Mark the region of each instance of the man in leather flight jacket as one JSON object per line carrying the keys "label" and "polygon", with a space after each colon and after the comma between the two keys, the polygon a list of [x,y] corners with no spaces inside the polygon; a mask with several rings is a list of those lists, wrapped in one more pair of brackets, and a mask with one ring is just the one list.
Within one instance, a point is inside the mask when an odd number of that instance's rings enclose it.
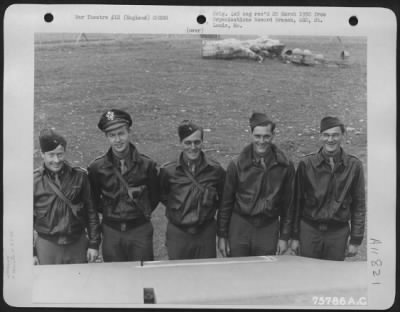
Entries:
{"label": "man in leather flight jacket", "polygon": [[137,149],[130,141],[130,129],[132,122],[130,115],[124,111],[116,109],[112,109],[103,113],[98,124],[98,128],[103,131],[110,144],[110,149],[103,155],[94,160],[88,167],[89,177],[92,187],[95,206],[102,215],[103,242],[102,247],[104,262],[129,261],[153,261],[153,227],[150,221],[151,214],[158,204],[159,200],[159,184],[156,163],[148,157],[139,153]]}
{"label": "man in leather flight jacket", "polygon": [[205,155],[202,150],[203,140],[203,129],[192,122],[184,120],[178,127],[178,133],[182,147],[182,151],[176,160],[163,165],[160,170],[161,200],[166,207],[166,213],[168,220],[166,242],[169,259],[183,259],[216,258],[216,227],[215,216],[222,194],[225,172],[219,163]]}
{"label": "man in leather flight jacket", "polygon": [[345,256],[353,256],[357,254],[359,246],[363,240],[365,220],[365,186],[362,162],[354,156],[348,154],[340,147],[344,134],[344,126],[337,117],[326,117],[321,120],[320,137],[322,148],[316,153],[308,155],[301,159],[296,173],[295,184],[295,216],[291,248],[303,256],[331,260],[344,260]]}
{"label": "man in leather flight jacket", "polygon": [[253,113],[250,119],[250,125],[253,142],[245,147],[239,155],[228,164],[222,203],[218,213],[218,247],[223,256],[231,256],[236,257],[283,254],[287,249],[291,232],[293,209],[293,202],[294,168],[293,164],[272,142],[274,135],[275,124],[263,113]]}
{"label": "man in leather flight jacket", "polygon": [[99,219],[92,202],[90,186],[86,171],[78,167],[73,167],[65,161],[66,139],[51,129],[43,129],[40,133],[39,139],[43,164],[44,165],[34,171],[34,182],[33,186],[34,192],[34,264],[46,265],[51,264],[64,264],[94,262],[98,255],[98,250],[100,242]]}

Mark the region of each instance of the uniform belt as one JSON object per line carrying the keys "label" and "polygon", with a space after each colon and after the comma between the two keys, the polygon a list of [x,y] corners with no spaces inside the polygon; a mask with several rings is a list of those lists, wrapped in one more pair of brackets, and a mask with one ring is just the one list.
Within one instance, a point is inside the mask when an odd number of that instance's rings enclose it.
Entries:
{"label": "uniform belt", "polygon": [[200,224],[189,225],[185,225],[177,224],[170,222],[180,229],[186,232],[194,235],[202,231],[210,224],[215,220],[213,219],[208,219],[210,220],[206,220]]}
{"label": "uniform belt", "polygon": [[102,223],[118,231],[124,232],[132,229],[142,225],[150,221],[145,218],[143,217],[144,218],[140,218],[129,220],[125,220],[123,221],[121,220],[103,219]]}
{"label": "uniform belt", "polygon": [[242,218],[256,227],[261,227],[269,225],[277,221],[278,219],[278,217],[269,217],[262,215],[255,215],[253,216],[236,213],[238,216]]}
{"label": "uniform belt", "polygon": [[325,232],[329,230],[337,230],[345,227],[348,226],[348,222],[328,221],[319,221],[303,218],[302,220],[309,225],[319,230],[320,231]]}
{"label": "uniform belt", "polygon": [[83,232],[70,234],[47,234],[38,232],[38,236],[44,239],[55,243],[59,245],[65,245],[70,244],[78,240],[83,234]]}

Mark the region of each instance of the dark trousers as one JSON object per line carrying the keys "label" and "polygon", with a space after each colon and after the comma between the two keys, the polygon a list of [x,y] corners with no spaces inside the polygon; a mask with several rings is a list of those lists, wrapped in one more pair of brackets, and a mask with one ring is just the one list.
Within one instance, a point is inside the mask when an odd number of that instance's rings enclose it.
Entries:
{"label": "dark trousers", "polygon": [[213,220],[197,233],[193,234],[189,233],[173,224],[169,221],[167,226],[166,241],[169,260],[184,259],[193,259],[216,258],[216,224],[215,220]]}
{"label": "dark trousers", "polygon": [[125,231],[119,231],[110,227],[103,223],[102,225],[103,237],[102,249],[104,262],[138,261],[142,260],[145,261],[151,261],[154,259],[153,252],[153,225],[149,222],[146,223]]}
{"label": "dark trousers", "polygon": [[70,244],[62,245],[57,244],[57,243],[38,236],[36,240],[35,245],[37,255],[40,265],[63,264],[67,264],[86,263],[87,261],[86,255],[88,247],[88,240],[85,234],[82,234],[80,238],[76,241]]}
{"label": "dark trousers", "polygon": [[279,234],[279,220],[277,219],[264,226],[256,227],[236,213],[233,213],[231,219],[229,227],[229,235],[230,253],[232,257],[258,256],[265,255],[275,255],[276,253]]}
{"label": "dark trousers", "polygon": [[345,252],[350,231],[348,224],[342,227],[329,228],[322,230],[302,220],[300,223],[300,235],[299,239],[300,245],[300,256],[322,259],[342,261],[345,259]]}

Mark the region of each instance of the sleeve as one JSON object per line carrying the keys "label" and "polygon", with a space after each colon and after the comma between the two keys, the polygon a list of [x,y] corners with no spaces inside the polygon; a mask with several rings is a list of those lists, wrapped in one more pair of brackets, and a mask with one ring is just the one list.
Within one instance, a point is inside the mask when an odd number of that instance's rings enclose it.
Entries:
{"label": "sleeve", "polygon": [[217,236],[227,238],[228,234],[229,225],[232,214],[233,208],[235,201],[235,195],[237,187],[238,180],[236,166],[232,160],[228,166],[225,178],[223,191],[222,198],[218,211],[217,216]]}
{"label": "sleeve", "polygon": [[290,163],[283,185],[282,191],[282,195],[283,199],[282,206],[280,212],[280,240],[288,240],[291,236],[294,213],[293,197],[294,199],[294,183],[295,171],[293,163]]}
{"label": "sleeve", "polygon": [[158,172],[157,164],[153,161],[152,161],[149,167],[148,172],[148,184],[151,207],[151,210],[154,211],[154,210],[157,206],[160,200],[160,195],[159,174],[159,170]]}
{"label": "sleeve", "polygon": [[162,204],[166,207],[167,207],[169,190],[169,184],[167,172],[165,168],[161,167],[160,170],[160,180],[159,178],[160,184],[160,200]]}
{"label": "sleeve", "polygon": [[357,165],[353,183],[350,190],[352,198],[351,211],[351,229],[350,244],[356,245],[360,245],[363,239],[364,234],[365,222],[366,209],[365,202],[365,184],[363,168],[360,161],[358,165]]}
{"label": "sleeve", "polygon": [[35,229],[36,214],[35,203],[36,185],[35,181],[35,177],[34,175],[33,188],[33,225],[33,256],[37,256],[36,247],[36,243],[37,237],[38,235],[36,230]]}
{"label": "sleeve", "polygon": [[89,239],[89,244],[88,248],[94,249],[98,249],[100,244],[100,226],[99,217],[93,203],[93,196],[88,178],[85,173],[83,177],[83,181],[82,185],[81,196],[85,207],[87,222],[87,231]]}
{"label": "sleeve", "polygon": [[88,168],[87,167],[89,181],[92,194],[92,199],[93,205],[97,212],[102,213],[102,207],[100,203],[101,198],[100,197],[101,193],[101,189],[97,178],[96,173],[94,169],[90,164]]}
{"label": "sleeve", "polygon": [[300,221],[304,205],[304,185],[303,181],[305,174],[305,166],[304,162],[300,161],[295,175],[294,182],[294,198],[293,209],[292,216],[293,214],[292,225],[292,233],[291,238],[297,240],[299,239],[299,233]]}
{"label": "sleeve", "polygon": [[226,174],[225,170],[221,167],[220,166],[219,173],[219,180],[217,184],[217,189],[216,189],[218,197],[216,204],[219,209],[220,206],[222,201]]}

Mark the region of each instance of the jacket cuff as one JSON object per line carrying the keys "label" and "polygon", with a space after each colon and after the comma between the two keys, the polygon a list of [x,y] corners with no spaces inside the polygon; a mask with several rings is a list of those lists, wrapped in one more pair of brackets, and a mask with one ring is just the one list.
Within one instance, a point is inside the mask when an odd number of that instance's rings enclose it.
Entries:
{"label": "jacket cuff", "polygon": [[217,236],[221,238],[228,238],[228,233],[225,231],[217,230]]}
{"label": "jacket cuff", "polygon": [[356,245],[361,245],[363,238],[364,237],[357,237],[351,236],[349,243],[349,244]]}
{"label": "jacket cuff", "polygon": [[279,239],[279,240],[283,240],[288,241],[290,237],[290,234],[288,233],[281,233]]}
{"label": "jacket cuff", "polygon": [[98,250],[99,248],[99,243],[95,242],[89,242],[88,247],[90,249],[94,249]]}

